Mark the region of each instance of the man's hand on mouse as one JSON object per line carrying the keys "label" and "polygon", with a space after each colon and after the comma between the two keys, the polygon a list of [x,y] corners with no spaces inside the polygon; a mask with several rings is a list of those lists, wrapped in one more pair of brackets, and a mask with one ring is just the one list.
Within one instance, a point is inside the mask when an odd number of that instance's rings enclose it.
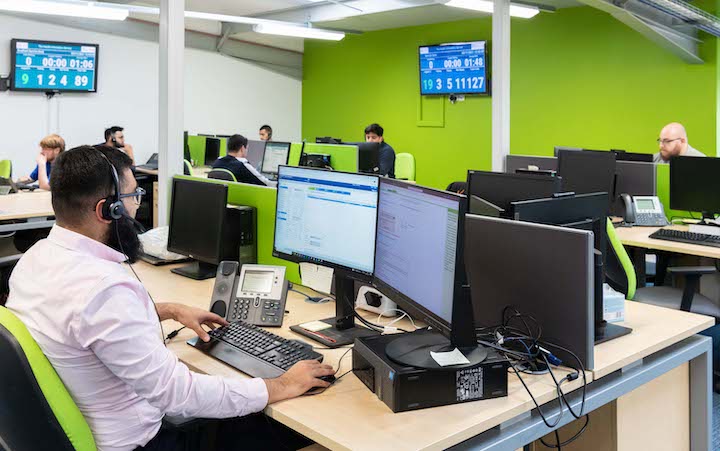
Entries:
{"label": "man's hand on mouse", "polygon": [[264,379],[269,393],[268,404],[299,396],[311,389],[317,387],[327,388],[331,383],[318,379],[319,377],[333,375],[335,372],[331,365],[323,364],[315,360],[307,360],[298,362],[294,365],[284,374],[276,379]]}

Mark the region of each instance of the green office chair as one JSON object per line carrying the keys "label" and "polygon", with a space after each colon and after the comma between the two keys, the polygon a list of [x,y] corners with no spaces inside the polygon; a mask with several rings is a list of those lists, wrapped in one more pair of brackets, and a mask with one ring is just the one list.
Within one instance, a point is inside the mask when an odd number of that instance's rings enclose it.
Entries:
{"label": "green office chair", "polygon": [[215,179],[219,179],[229,181],[237,182],[235,175],[231,171],[227,169],[221,168],[215,168],[210,171],[207,175],[208,178]]}
{"label": "green office chair", "polygon": [[193,169],[191,163],[186,159],[183,160],[184,164],[184,175],[194,176]]}
{"label": "green office chair", "polygon": [[714,267],[671,267],[666,270],[674,276],[684,277],[685,281],[684,289],[675,288],[666,286],[638,287],[635,271],[631,261],[623,245],[617,235],[612,222],[608,219],[607,225],[608,245],[609,249],[606,255],[606,281],[616,290],[626,294],[626,299],[679,310],[710,316],[716,318],[716,323],[720,317],[720,307],[710,299],[697,292],[701,275],[710,274],[717,272]]}
{"label": "green office chair", "polygon": [[[18,450],[29,449],[36,451],[92,451],[97,449],[89,426],[58,375],[20,319],[5,307],[0,307],[0,380],[0,449]],[[200,418],[173,417],[166,415],[161,428],[178,430],[182,433],[189,433],[196,437],[196,444],[189,440],[188,449],[202,449],[201,435],[194,433],[208,420]]]}
{"label": "green office chair", "polygon": [[7,178],[11,178],[12,174],[12,161],[10,160],[0,160],[0,177]]}
{"label": "green office chair", "polygon": [[415,160],[413,155],[409,153],[398,153],[396,155],[394,171],[396,179],[415,181],[415,175],[416,171],[415,166]]}
{"label": "green office chair", "polygon": [[16,449],[86,451],[97,450],[90,428],[59,377],[26,328],[14,314],[4,307],[0,307],[0,395],[0,442],[9,449]]}

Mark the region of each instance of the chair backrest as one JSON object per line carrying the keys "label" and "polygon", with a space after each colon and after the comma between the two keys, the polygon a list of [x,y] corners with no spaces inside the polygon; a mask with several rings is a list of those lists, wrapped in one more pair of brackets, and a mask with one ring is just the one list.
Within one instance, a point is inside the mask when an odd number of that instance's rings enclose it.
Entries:
{"label": "chair backrest", "polygon": [[0,444],[11,451],[17,449],[87,451],[96,450],[96,446],[90,429],[86,421],[52,366],[26,328],[14,314],[4,307],[0,307],[0,380]]}
{"label": "chair backrest", "polygon": [[413,155],[408,153],[397,153],[395,161],[395,169],[394,167],[395,177],[398,179],[415,181],[415,160]]}
{"label": "chair backrest", "polygon": [[627,300],[632,300],[635,294],[637,281],[635,270],[631,260],[618,236],[610,219],[608,219],[606,228],[608,237],[605,267],[606,282],[613,288],[625,294]]}
{"label": "chair backrest", "polygon": [[184,175],[194,176],[194,175],[191,163],[186,159],[183,160],[184,164]]}
{"label": "chair backrest", "polygon": [[9,178],[7,179],[11,178],[12,174],[12,161],[10,160],[0,160],[0,177]]}
{"label": "chair backrest", "polygon": [[225,180],[230,181],[236,182],[237,181],[235,176],[230,170],[222,168],[215,168],[210,171],[207,176],[208,178]]}

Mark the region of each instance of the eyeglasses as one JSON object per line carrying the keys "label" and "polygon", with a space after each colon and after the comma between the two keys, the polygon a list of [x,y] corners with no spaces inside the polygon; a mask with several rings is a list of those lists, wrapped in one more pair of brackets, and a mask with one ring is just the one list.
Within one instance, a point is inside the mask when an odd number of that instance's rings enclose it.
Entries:
{"label": "eyeglasses", "polygon": [[146,190],[140,187],[137,187],[134,192],[130,193],[122,194],[119,195],[119,199],[128,198],[133,198],[133,201],[134,199],[136,205],[140,205],[142,200],[142,196],[146,195]]}
{"label": "eyeglasses", "polygon": [[674,141],[682,139],[683,138],[667,139],[663,139],[659,138],[655,141],[659,144],[666,145]]}

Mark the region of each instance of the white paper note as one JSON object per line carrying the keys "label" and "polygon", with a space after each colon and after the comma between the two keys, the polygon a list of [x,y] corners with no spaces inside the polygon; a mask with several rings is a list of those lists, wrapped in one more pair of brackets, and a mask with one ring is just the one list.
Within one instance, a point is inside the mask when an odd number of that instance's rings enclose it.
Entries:
{"label": "white paper note", "polygon": [[439,365],[443,367],[447,366],[463,364],[469,364],[469,361],[456,347],[453,351],[447,352],[431,352],[431,356]]}

